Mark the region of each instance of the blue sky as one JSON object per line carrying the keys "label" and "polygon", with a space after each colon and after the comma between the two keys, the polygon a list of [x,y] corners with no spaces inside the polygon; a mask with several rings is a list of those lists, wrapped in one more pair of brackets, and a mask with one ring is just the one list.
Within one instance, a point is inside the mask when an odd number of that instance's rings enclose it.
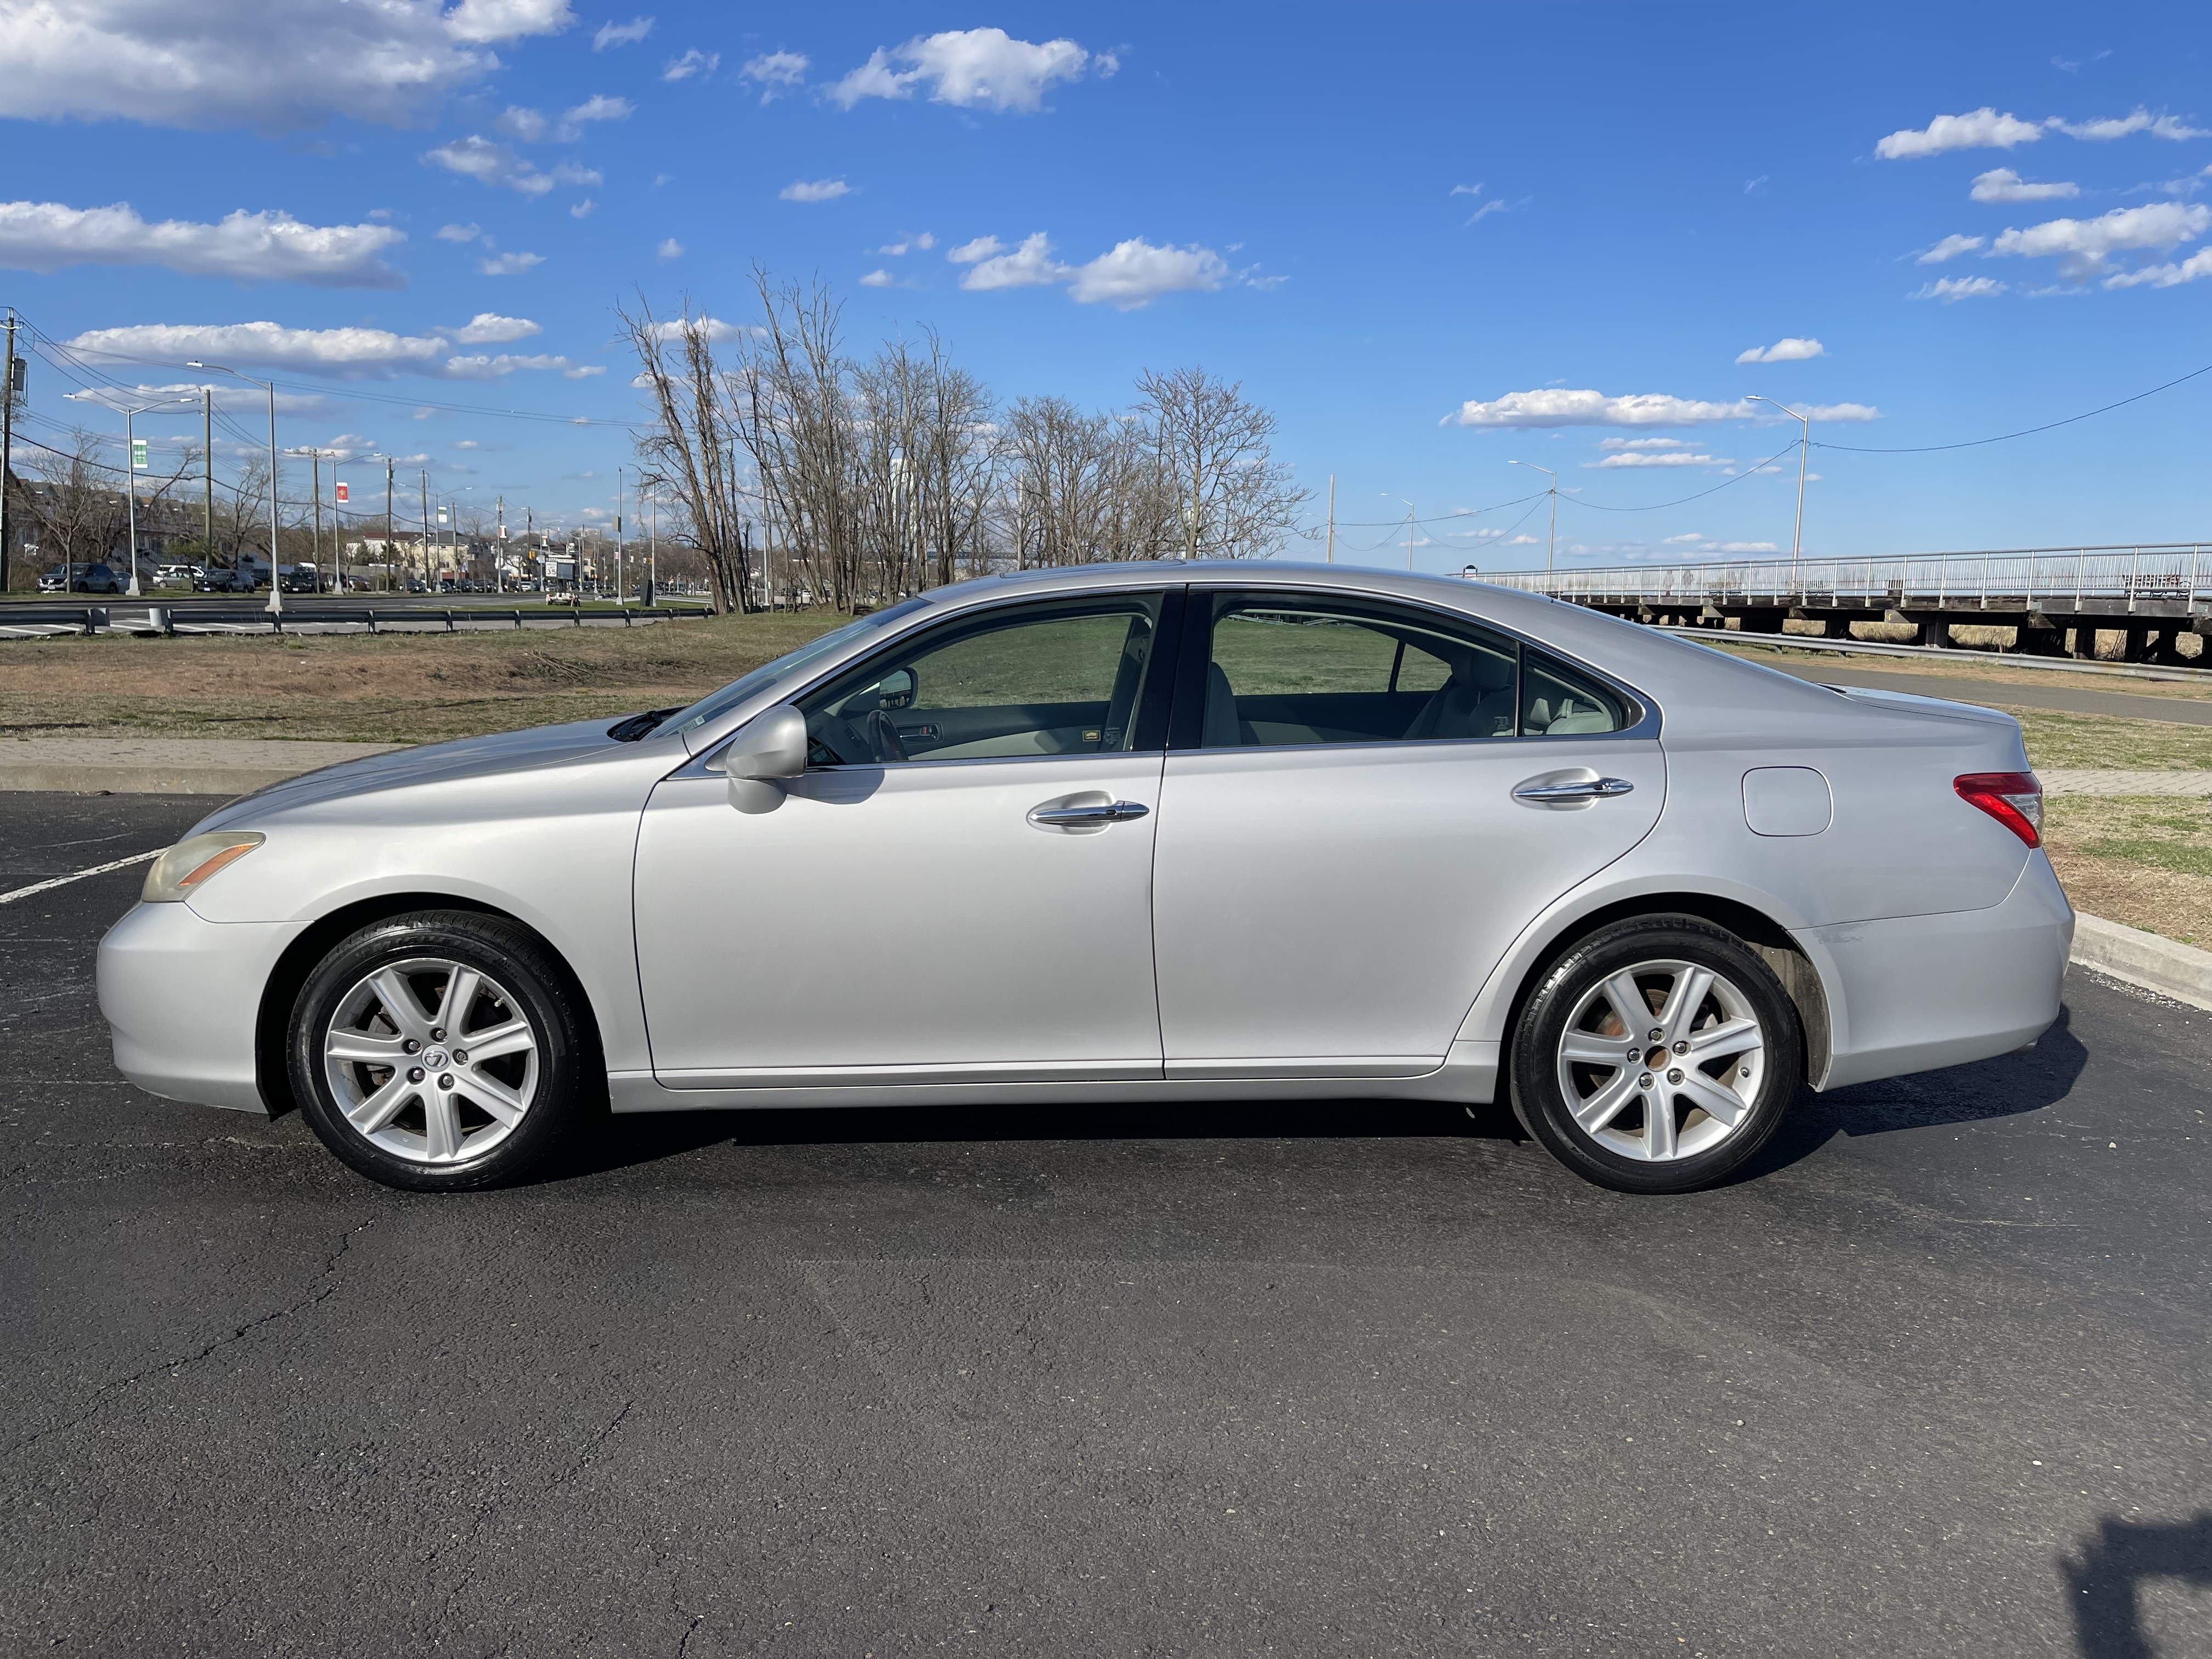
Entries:
{"label": "blue sky", "polygon": [[[1544,484],[1514,459],[1559,471],[1561,562],[1586,564],[1790,544],[1796,457],[1752,475],[1797,428],[1749,393],[1816,411],[1815,443],[1899,447],[1959,442],[2077,414],[2212,363],[2212,13],[2200,4],[1749,6],[1000,7],[961,15],[901,5],[784,9],[542,0],[77,1],[58,9],[0,0],[0,139],[10,161],[0,215],[0,294],[50,339],[160,358],[216,357],[286,383],[283,442],[423,458],[435,489],[564,522],[610,511],[625,433],[432,406],[629,420],[638,412],[611,307],[636,293],[744,322],[750,264],[835,283],[855,344],[929,325],[1002,397],[1058,392],[1101,407],[1124,403],[1140,368],[1200,362],[1275,410],[1318,522],[1334,474],[1341,557],[1402,562],[1404,497],[1419,509],[1419,567],[1541,565],[1545,515],[1525,504],[1452,522]],[[2095,420],[2021,441],[1928,455],[1813,451],[1805,547],[1817,555],[2212,537],[2212,374]],[[33,377],[36,420],[122,428],[42,362]],[[192,378],[88,356],[133,386]],[[381,494],[381,465],[352,462],[356,501]]]}

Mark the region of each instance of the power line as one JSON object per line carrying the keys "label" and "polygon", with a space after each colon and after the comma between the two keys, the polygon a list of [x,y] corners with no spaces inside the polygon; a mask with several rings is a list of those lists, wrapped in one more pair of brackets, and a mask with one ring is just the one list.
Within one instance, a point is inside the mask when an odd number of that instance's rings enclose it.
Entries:
{"label": "power line", "polygon": [[2211,363],[2168,382],[2079,415],[2025,429],[1987,438],[1948,444],[1895,447],[1878,447],[1844,446],[1814,441],[1813,447],[1850,453],[1887,454],[1925,453],[1978,447],[2033,434],[2083,421],[2153,396],[2212,371]]}

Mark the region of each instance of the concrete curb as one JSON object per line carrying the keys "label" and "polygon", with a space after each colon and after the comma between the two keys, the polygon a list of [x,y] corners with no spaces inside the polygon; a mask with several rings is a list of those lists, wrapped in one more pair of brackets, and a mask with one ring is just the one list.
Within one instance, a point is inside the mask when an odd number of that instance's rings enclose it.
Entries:
{"label": "concrete curb", "polygon": [[2212,1011],[2212,952],[2077,911],[2070,959],[2105,975],[2200,1009]]}

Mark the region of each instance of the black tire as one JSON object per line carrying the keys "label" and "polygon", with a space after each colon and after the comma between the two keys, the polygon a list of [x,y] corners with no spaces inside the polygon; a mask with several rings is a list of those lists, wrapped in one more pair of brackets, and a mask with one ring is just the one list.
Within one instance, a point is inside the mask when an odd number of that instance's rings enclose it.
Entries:
{"label": "black tire", "polygon": [[[1596,1184],[1631,1194],[1674,1194],[1711,1187],[1736,1170],[1766,1143],[1791,1105],[1803,1075],[1803,1037],[1795,1006],[1767,964],[1734,933],[1697,917],[1665,914],[1609,925],[1575,944],[1550,967],[1522,1008],[1512,1040],[1509,1077],[1512,1109],[1528,1133],[1570,1170]],[[1621,1023],[1604,988],[1626,971],[1677,964],[1712,972],[1712,992],[1699,1002],[1709,1034],[1730,1023],[1718,999],[1724,994],[1745,1018],[1755,1018],[1764,1045],[1740,1072],[1723,1045],[1709,1057],[1644,1048],[1659,1026],[1626,1034],[1615,1069],[1578,1066],[1563,1051],[1571,1024],[1593,1044],[1615,1041],[1605,1034]],[[1733,1126],[1698,1103],[1706,1085],[1750,1093]],[[1664,971],[1632,976],[1655,1021],[1674,993]],[[1577,1104],[1595,1119],[1617,1080],[1629,1127],[1587,1128],[1577,1118]],[[1654,1145],[1686,1149],[1653,1161]],[[1658,1059],[1631,1057],[1630,1043]],[[1615,1149],[1625,1145],[1645,1148],[1640,1155]],[[1703,1080],[1686,1076],[1691,1068],[1705,1068]],[[1687,1085],[1680,1094],[1668,1079]],[[1717,1112],[1735,1109],[1719,1100]]]}
{"label": "black tire", "polygon": [[[538,937],[505,918],[465,911],[424,911],[382,919],[338,942],[312,972],[295,999],[286,1043],[294,1094],[317,1136],[349,1167],[386,1186],[415,1191],[464,1192],[512,1183],[533,1171],[573,1133],[604,1088],[589,1036],[592,1029],[567,972]],[[472,1073],[457,1048],[469,1040],[467,1030],[425,1029],[419,1036],[439,1074],[401,1085],[387,1066],[357,1068],[326,1059],[325,1045],[343,1011],[350,1030],[377,1042],[376,1029],[406,1030],[374,1000],[369,1015],[359,1015],[364,982],[381,970],[436,962],[480,974],[486,988],[474,1002],[485,1035],[501,1026],[528,1032],[532,1054],[479,1060]],[[374,1139],[349,1120],[340,1086],[368,1094],[381,1078],[413,1097]],[[453,982],[430,971],[389,981],[417,996],[413,1016],[435,1018]],[[511,1121],[494,1116],[476,1097],[496,1082],[526,1102]],[[446,1147],[434,1152],[428,1113],[437,1100]],[[393,1151],[393,1144],[414,1139],[416,1121],[423,1124],[421,1149]]]}

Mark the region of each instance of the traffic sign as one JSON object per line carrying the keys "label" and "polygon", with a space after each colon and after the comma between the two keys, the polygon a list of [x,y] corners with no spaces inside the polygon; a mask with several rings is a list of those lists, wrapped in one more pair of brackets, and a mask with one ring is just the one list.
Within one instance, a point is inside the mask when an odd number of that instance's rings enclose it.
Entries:
{"label": "traffic sign", "polygon": [[131,464],[133,470],[148,470],[149,465],[148,441],[133,438],[131,446]]}

